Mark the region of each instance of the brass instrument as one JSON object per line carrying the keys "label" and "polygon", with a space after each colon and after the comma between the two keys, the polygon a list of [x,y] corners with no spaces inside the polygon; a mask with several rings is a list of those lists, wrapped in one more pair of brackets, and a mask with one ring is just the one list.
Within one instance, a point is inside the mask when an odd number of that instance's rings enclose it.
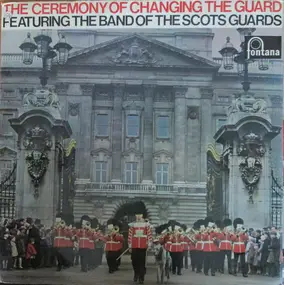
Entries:
{"label": "brass instrument", "polygon": [[177,230],[177,234],[183,234],[184,232],[182,228],[180,228]]}
{"label": "brass instrument", "polygon": [[118,226],[114,226],[112,230],[113,233],[118,233],[120,229],[119,228]]}

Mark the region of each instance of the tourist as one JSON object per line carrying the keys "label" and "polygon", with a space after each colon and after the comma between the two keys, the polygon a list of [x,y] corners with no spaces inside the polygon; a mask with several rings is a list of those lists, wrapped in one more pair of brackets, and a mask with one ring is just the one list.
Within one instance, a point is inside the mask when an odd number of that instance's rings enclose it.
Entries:
{"label": "tourist", "polygon": [[16,242],[16,238],[17,237],[13,236],[12,235],[10,243],[11,245],[11,252],[12,260],[13,268],[17,268],[18,260],[18,252]]}

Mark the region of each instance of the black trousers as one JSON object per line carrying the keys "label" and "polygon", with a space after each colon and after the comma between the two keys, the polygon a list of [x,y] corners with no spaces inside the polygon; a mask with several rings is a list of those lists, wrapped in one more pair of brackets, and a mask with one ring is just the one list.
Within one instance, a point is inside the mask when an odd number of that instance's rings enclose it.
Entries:
{"label": "black trousers", "polygon": [[242,274],[246,275],[248,271],[247,265],[245,261],[245,253],[234,253],[234,274],[238,273],[237,272],[238,259],[240,262],[241,270]]}
{"label": "black trousers", "polygon": [[117,263],[116,259],[118,256],[117,251],[109,251],[105,253],[107,254],[106,255],[107,263],[109,268],[109,272],[111,273],[117,270]]}
{"label": "black trousers", "polygon": [[183,259],[183,252],[173,252],[171,253],[172,263],[172,271],[174,275],[177,271],[177,274],[181,274],[182,265]]}
{"label": "black trousers", "polygon": [[232,271],[232,264],[231,259],[232,251],[230,250],[222,250],[220,251],[220,255],[221,261],[220,259],[221,268],[220,268],[223,273],[224,271],[225,258],[227,257],[228,268],[228,272],[231,273]]}
{"label": "black trousers", "polygon": [[82,248],[80,249],[79,250],[80,259],[81,263],[81,270],[85,272],[87,272],[89,268],[90,254],[90,249],[86,248]]}
{"label": "black trousers", "polygon": [[196,253],[196,251],[195,250],[191,250],[190,252],[191,266],[193,271],[197,268]]}
{"label": "black trousers", "polygon": [[203,268],[204,262],[204,252],[202,251],[196,251],[196,268],[197,272],[201,272]]}
{"label": "black trousers", "polygon": [[61,270],[64,265],[65,265],[64,256],[64,248],[55,248],[55,253],[57,261],[57,269],[60,270]]}
{"label": "black trousers", "polygon": [[132,264],[134,272],[134,277],[135,279],[139,279],[140,281],[144,281],[144,277],[146,273],[146,253],[147,249],[132,249],[131,256]]}
{"label": "black trousers", "polygon": [[183,266],[182,267],[186,269],[188,269],[188,261],[189,251],[187,250],[186,249],[183,253],[183,265],[182,263]]}
{"label": "black trousers", "polygon": [[215,274],[216,268],[216,259],[217,253],[215,252],[203,252],[204,264],[204,273],[207,274],[208,274],[209,270],[211,270],[211,274]]}
{"label": "black trousers", "polygon": [[96,261],[96,253],[95,249],[90,249],[89,256],[89,269],[95,269],[96,265],[95,267]]}

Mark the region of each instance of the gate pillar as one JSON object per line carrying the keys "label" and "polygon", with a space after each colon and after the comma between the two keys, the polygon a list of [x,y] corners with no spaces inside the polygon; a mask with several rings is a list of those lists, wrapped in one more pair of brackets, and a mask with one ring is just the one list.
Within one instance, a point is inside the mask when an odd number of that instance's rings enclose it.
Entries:
{"label": "gate pillar", "polygon": [[16,217],[31,217],[40,219],[43,224],[49,226],[54,223],[59,197],[60,170],[62,157],[60,157],[60,153],[57,148],[57,145],[62,143],[64,139],[69,138],[72,132],[68,122],[62,119],[60,114],[58,97],[51,88],[46,87],[37,89],[34,91],[25,95],[23,101],[23,107],[19,110],[19,114],[17,118],[10,119],[10,123],[13,129],[18,133],[17,169],[16,194],[15,200],[16,208]]}
{"label": "gate pillar", "polygon": [[271,169],[270,152],[272,139],[280,133],[282,127],[273,126],[269,115],[267,112],[266,102],[261,99],[255,99],[252,94],[243,94],[235,100],[229,110],[227,123],[218,130],[214,137],[217,142],[223,144],[223,163],[228,167],[227,178],[227,213],[231,219],[242,218],[246,225],[253,227],[260,228],[271,224],[271,196],[270,192],[271,182]]}

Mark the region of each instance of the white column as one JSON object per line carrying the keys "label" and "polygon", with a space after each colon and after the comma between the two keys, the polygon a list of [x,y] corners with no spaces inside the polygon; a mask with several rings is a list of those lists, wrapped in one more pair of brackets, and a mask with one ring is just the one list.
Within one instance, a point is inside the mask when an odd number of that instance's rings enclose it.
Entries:
{"label": "white column", "polygon": [[175,97],[174,116],[175,120],[174,121],[174,161],[174,183],[185,183],[185,169],[186,147],[186,136],[187,114],[187,109],[185,96],[188,88],[178,86],[174,88],[175,92]]}
{"label": "white column", "polygon": [[143,178],[142,183],[153,183],[153,174],[152,170],[153,162],[153,119],[154,121],[153,114],[153,102],[154,90],[155,86],[147,85],[145,86],[144,87],[145,100],[144,125],[144,130],[143,147],[144,151],[143,156]]}
{"label": "white column", "polygon": [[121,182],[121,164],[122,142],[122,104],[124,88],[122,85],[115,85],[114,88],[114,98],[113,111],[112,134],[112,182]]}

